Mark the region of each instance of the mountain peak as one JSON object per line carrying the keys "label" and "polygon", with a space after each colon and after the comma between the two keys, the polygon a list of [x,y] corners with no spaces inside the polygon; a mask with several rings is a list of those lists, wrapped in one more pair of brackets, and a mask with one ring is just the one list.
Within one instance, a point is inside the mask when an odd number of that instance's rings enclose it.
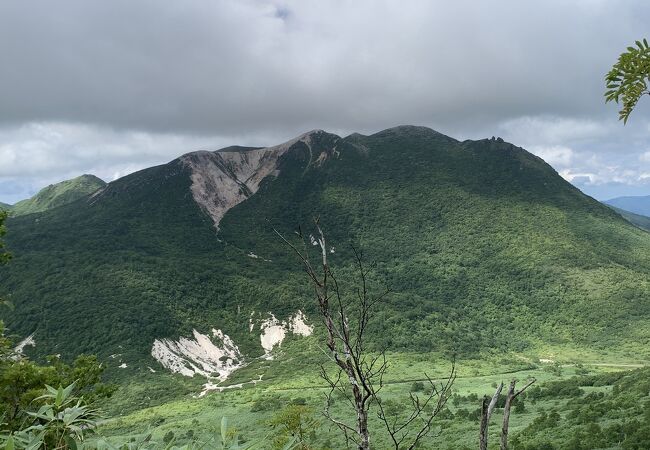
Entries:
{"label": "mountain peak", "polygon": [[238,147],[230,147],[214,152],[203,151],[188,153],[178,160],[191,171],[191,190],[195,201],[212,219],[216,228],[227,211],[256,193],[263,179],[270,175],[277,175],[279,171],[279,162],[281,157],[300,144],[306,147],[310,155],[310,164],[312,158],[317,158],[313,163],[320,164],[333,152],[340,137],[322,130],[312,130],[279,145],[264,148]]}
{"label": "mountain peak", "polygon": [[82,181],[86,181],[95,182],[100,185],[102,185],[106,184],[106,182],[100,178],[95,175],[91,174],[82,174],[82,175],[75,178],[69,181],[76,181],[74,180]]}
{"label": "mountain peak", "polygon": [[374,134],[372,136],[378,137],[392,135],[420,135],[437,136],[441,136],[442,134],[430,128],[424,126],[406,125],[402,125],[389,128]]}
{"label": "mountain peak", "polygon": [[72,202],[80,198],[93,193],[107,184],[97,176],[90,174],[85,174],[75,178],[50,185],[42,189],[35,195],[29,199],[23,200],[10,207],[12,215],[16,216],[40,212]]}
{"label": "mountain peak", "polygon": [[341,139],[338,135],[332,134],[320,129],[315,129],[310,131],[309,131],[281,144],[268,148],[289,150],[293,146],[298,143],[304,143],[309,148],[316,144],[321,144],[328,141],[333,142]]}

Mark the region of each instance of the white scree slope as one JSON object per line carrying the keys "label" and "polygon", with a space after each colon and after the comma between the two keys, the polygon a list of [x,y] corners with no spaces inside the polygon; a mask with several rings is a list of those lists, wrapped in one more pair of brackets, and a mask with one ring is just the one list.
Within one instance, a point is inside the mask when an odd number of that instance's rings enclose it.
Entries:
{"label": "white scree slope", "polygon": [[31,334],[31,335],[27,337],[21,341],[15,346],[14,351],[17,355],[21,355],[23,352],[26,346],[30,346],[35,347],[36,343],[36,342],[34,338],[34,334]]}
{"label": "white scree slope", "polygon": [[[265,358],[272,359],[271,353],[274,347],[282,344],[288,332],[302,336],[307,336],[311,335],[314,328],[306,323],[306,316],[302,311],[298,310],[296,314],[289,317],[287,321],[280,322],[272,313],[268,312],[268,318],[264,320],[260,323],[260,342],[266,353]],[[254,326],[251,319],[249,330],[252,332]]]}
{"label": "white scree slope", "polygon": [[189,153],[181,157],[180,161],[191,170],[191,190],[194,200],[212,219],[216,228],[227,211],[256,193],[262,180],[272,174],[277,175],[278,161],[292,147],[297,143],[303,142],[312,154],[313,137],[324,132],[320,130],[315,130],[304,134],[285,143],[272,147],[234,151],[225,150],[216,152],[202,151]]}
{"label": "white scree slope", "polygon": [[[212,338],[193,329],[193,338],[181,337],[177,340],[167,338],[155,339],[150,354],[164,367],[174,373],[179,373],[185,376],[192,377],[198,375],[213,379],[224,381],[232,372],[245,365],[244,357],[238,347],[231,338],[220,330],[212,329]],[[268,313],[268,318],[259,322],[260,336],[260,342],[265,352],[263,358],[272,359],[272,350],[283,342],[288,332],[301,336],[310,336],[313,331],[313,326],[306,324],[307,316],[299,310],[293,315],[289,316],[286,321],[279,321],[272,313]],[[253,319],[255,312],[249,316],[249,332],[253,332],[256,325]],[[155,372],[152,368],[148,370]]]}
{"label": "white scree slope", "polygon": [[[208,336],[193,330],[194,339],[182,337],[176,341],[169,339],[156,339],[153,344],[151,355],[163,366],[173,372],[192,377],[196,374],[208,377],[218,378],[223,380],[235,370],[243,365],[243,356],[238,348],[230,338],[219,330],[212,329],[212,339]],[[213,341],[215,337],[221,344],[217,346]]]}

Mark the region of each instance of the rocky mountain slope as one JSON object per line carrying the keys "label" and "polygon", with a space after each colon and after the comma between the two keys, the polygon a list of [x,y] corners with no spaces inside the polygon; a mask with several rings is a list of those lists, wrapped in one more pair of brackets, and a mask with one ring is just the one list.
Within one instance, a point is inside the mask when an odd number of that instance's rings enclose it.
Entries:
{"label": "rocky mountain slope", "polygon": [[131,371],[169,369],[188,375],[209,372],[218,377],[253,357],[270,357],[284,339],[299,339],[319,329],[309,288],[292,254],[272,231],[273,226],[290,237],[299,226],[308,239],[312,217],[319,216],[331,243],[331,260],[345,286],[353,286],[354,265],[349,243],[362,247],[373,265],[373,287],[389,286],[393,293],[378,309],[377,327],[368,329],[372,345],[397,350],[454,352],[461,355],[570,347],[576,351],[612,348],[645,358],[650,340],[650,236],[564,181],[547,163],[520,148],[497,139],[461,142],[424,127],[396,127],[368,136],[356,134],[343,138],[321,131],[312,131],[281,145],[267,148],[232,147],[215,152],[196,152],[111,182],[90,196],[34,216],[13,217],[8,223],[7,242],[15,257],[11,265],[0,269],[0,287],[11,293],[16,310],[3,318],[18,337],[34,336],[36,354],[93,352]]}

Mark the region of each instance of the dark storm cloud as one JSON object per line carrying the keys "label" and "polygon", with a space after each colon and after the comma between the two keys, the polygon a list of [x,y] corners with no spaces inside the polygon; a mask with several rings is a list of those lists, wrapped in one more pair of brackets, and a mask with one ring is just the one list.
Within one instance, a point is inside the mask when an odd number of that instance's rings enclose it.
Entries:
{"label": "dark storm cloud", "polygon": [[[82,168],[108,176],[166,160],[206,143],[274,143],[315,127],[341,133],[374,131],[401,123],[425,124],[457,137],[480,137],[498,134],[547,157],[565,177],[597,184],[621,181],[644,186],[650,163],[641,158],[648,148],[650,108],[643,105],[625,130],[616,121],[616,108],[602,103],[603,75],[625,46],[645,35],[650,17],[650,5],[641,1],[453,1],[253,1],[65,0],[54,2],[5,0],[0,6],[0,176],[20,181],[21,177],[65,177]],[[91,166],[83,157],[97,147]],[[62,138],[48,140],[48,132]]]}
{"label": "dark storm cloud", "polygon": [[481,122],[530,114],[588,114],[601,109],[602,75],[622,48],[645,33],[650,15],[642,3],[589,1],[568,2],[476,1],[443,2],[331,1],[260,2],[244,1],[50,1],[4,1],[0,6],[0,51],[4,58],[0,70],[0,118],[3,122],[54,121],[86,122],[155,131],[215,134],[266,129],[303,127],[313,124],[335,128],[366,129],[402,121],[454,124],[458,121]]}

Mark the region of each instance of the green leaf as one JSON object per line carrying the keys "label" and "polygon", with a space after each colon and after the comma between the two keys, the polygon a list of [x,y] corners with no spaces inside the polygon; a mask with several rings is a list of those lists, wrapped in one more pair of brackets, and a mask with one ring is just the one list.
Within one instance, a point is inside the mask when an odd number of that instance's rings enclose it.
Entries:
{"label": "green leaf", "polygon": [[296,439],[294,436],[294,438],[287,442],[282,448],[282,450],[289,450],[293,449],[295,444],[296,444]]}
{"label": "green leaf", "polygon": [[54,396],[56,396],[57,392],[58,392],[57,389],[53,388],[53,387],[46,384],[45,386],[47,391]]}
{"label": "green leaf", "polygon": [[66,442],[69,449],[72,450],[77,450],[77,444],[75,440],[74,440],[72,436],[67,436],[66,438]]}
{"label": "green leaf", "polygon": [[76,381],[75,381],[72,383],[63,390],[64,394],[64,398],[68,398],[70,396],[76,385]]}
{"label": "green leaf", "polygon": [[221,435],[222,443],[226,444],[227,440],[228,422],[228,421],[226,416],[223,416],[221,420]]}

